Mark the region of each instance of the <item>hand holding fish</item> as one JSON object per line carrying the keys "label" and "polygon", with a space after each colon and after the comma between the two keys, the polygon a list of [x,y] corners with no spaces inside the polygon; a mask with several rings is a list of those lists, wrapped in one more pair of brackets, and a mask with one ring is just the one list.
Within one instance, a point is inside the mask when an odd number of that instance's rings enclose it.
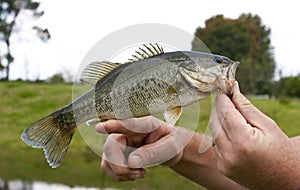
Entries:
{"label": "hand holding fish", "polygon": [[[160,164],[168,166],[173,170],[191,180],[209,189],[245,189],[243,187],[224,176],[219,173],[215,156],[212,146],[206,152],[199,154],[198,152],[200,143],[211,144],[211,139],[202,134],[196,133],[180,127],[172,127],[161,121],[153,117],[144,117],[142,118],[125,120],[123,121],[111,120],[101,123],[96,126],[96,130],[100,133],[108,133],[110,134],[104,146],[104,151],[101,163],[101,168],[110,176],[115,180],[122,181],[135,180],[146,176],[146,172],[143,167],[151,165]],[[151,129],[147,132],[141,132],[140,129]]]}
{"label": "hand holding fish", "polygon": [[[176,128],[168,125],[160,120],[153,117],[144,117],[142,118],[124,120],[124,121],[111,120],[101,123],[96,126],[96,130],[101,133],[106,133],[111,134],[104,145],[101,166],[106,173],[116,180],[134,180],[138,178],[145,177],[146,174],[143,168],[150,165],[160,164],[167,165],[174,165],[181,159],[184,147],[194,134],[182,128]],[[139,130],[147,128],[147,132]]]}
{"label": "hand holding fish", "polygon": [[[203,135],[182,129],[178,130],[177,139],[168,142],[167,139],[172,139],[173,134],[175,128],[170,128],[164,123],[152,117],[142,118],[131,120],[130,126],[127,124],[120,125],[120,121],[113,120],[97,125],[97,132],[118,133],[120,134],[112,134],[108,139],[105,149],[109,156],[110,160],[119,159],[119,164],[128,163],[127,167],[122,167],[108,161],[108,159],[103,159],[101,166],[108,175],[118,180],[134,180],[145,176],[146,172],[142,167],[164,162],[173,170],[191,180],[207,188],[214,189],[244,189],[248,187],[256,189],[296,189],[299,185],[299,163],[300,137],[289,139],[278,127],[275,122],[255,108],[240,92],[237,84],[235,84],[232,102],[225,94],[221,93],[217,96],[216,106],[210,121],[210,125],[215,142],[213,147],[209,148],[206,152],[199,154],[198,150],[200,142],[211,143],[210,139]],[[178,145],[178,136],[184,137],[191,134],[193,135],[186,146],[173,157],[166,157],[166,150],[174,148]],[[115,142],[121,142],[139,147],[125,158],[126,152],[122,143]],[[154,132],[139,133],[132,132],[130,129],[150,129]],[[141,162],[137,163],[136,160],[132,159],[134,154],[138,154]],[[244,187],[237,183],[245,185]]]}
{"label": "hand holding fish", "polygon": [[256,189],[296,189],[300,187],[300,155],[292,141],[283,133],[274,121],[262,113],[247,100],[240,92],[237,83],[234,86],[232,100],[221,91],[216,98],[216,105],[210,120],[210,126],[214,140],[213,146],[216,154],[218,168],[221,173],[246,187]]}

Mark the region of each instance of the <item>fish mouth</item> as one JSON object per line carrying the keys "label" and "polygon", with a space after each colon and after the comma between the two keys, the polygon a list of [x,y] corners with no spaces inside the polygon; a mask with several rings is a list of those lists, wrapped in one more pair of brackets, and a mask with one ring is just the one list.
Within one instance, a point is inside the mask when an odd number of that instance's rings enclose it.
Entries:
{"label": "fish mouth", "polygon": [[233,87],[235,80],[235,76],[236,70],[238,66],[241,63],[237,61],[235,61],[228,70],[227,75],[227,77],[224,82],[225,82],[226,89],[225,91],[227,95],[231,96],[233,93]]}
{"label": "fish mouth", "polygon": [[240,63],[240,62],[235,61],[228,70],[227,72],[227,76],[226,76],[229,81],[235,81],[235,76],[236,70],[238,66]]}
{"label": "fish mouth", "polygon": [[233,93],[233,87],[235,80],[236,82],[235,76],[236,70],[238,66],[241,63],[236,61],[234,62],[233,62],[231,66],[228,69],[226,75],[226,77],[223,77],[221,81],[222,81],[221,84],[221,88],[226,94],[231,96]]}

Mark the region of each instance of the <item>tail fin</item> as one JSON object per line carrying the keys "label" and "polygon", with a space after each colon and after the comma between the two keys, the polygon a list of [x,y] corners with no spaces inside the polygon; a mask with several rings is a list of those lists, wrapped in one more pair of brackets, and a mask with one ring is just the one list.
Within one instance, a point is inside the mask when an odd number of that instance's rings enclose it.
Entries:
{"label": "tail fin", "polygon": [[73,130],[65,131],[61,130],[54,118],[50,115],[50,116],[46,117],[35,123],[26,129],[24,131],[21,136],[22,139],[26,144],[35,148],[43,148],[45,157],[46,157],[47,161],[52,168],[58,167],[62,161],[66,153],[76,128],[71,129]]}

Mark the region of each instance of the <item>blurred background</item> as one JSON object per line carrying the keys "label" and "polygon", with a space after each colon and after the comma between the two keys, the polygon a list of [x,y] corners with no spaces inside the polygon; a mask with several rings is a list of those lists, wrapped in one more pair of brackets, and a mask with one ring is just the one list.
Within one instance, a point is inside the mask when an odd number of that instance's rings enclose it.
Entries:
{"label": "blurred background", "polygon": [[[47,1],[43,0],[0,0],[0,7],[0,189],[9,186],[11,180],[20,180],[29,184],[33,181],[42,181],[50,183],[61,183],[71,186],[83,186],[101,188],[136,189],[202,189],[200,187],[174,173],[166,168],[159,166],[148,168],[148,176],[144,179],[133,182],[115,182],[105,175],[100,168],[100,159],[86,146],[79,133],[76,134],[63,164],[58,169],[51,169],[45,161],[41,150],[32,149],[26,146],[20,139],[21,132],[28,126],[38,119],[69,103],[72,99],[72,82],[83,58],[92,46],[100,39],[121,28],[142,23],[160,23],[174,26],[193,34],[204,42],[212,53],[220,54],[240,62],[237,72],[237,76],[242,92],[246,94],[257,107],[274,119],[289,136],[295,136],[300,134],[300,122],[294,118],[299,117],[300,77],[300,65],[298,61],[300,38],[300,27],[297,23],[300,15],[295,1],[278,1],[274,2],[254,0],[245,2],[236,0],[221,1],[215,0],[204,2],[194,0],[190,1],[154,1],[142,3],[136,0],[132,1],[119,1],[115,0],[102,2],[94,0],[78,1],[66,0],[62,1],[56,0]],[[194,39],[191,43],[191,50],[202,51]],[[203,117],[209,119],[210,110]]]}

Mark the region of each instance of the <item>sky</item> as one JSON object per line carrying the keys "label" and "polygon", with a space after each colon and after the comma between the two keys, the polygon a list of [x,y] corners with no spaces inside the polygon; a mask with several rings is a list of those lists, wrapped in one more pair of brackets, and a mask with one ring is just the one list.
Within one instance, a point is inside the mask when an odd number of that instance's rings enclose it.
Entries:
{"label": "sky", "polygon": [[[12,52],[15,60],[11,67],[11,75],[10,79],[16,79],[20,78],[33,80],[38,79],[46,79],[56,73],[63,72],[67,75],[72,76],[76,75],[78,69],[85,56],[95,43],[114,32],[122,28],[138,24],[149,23],[156,23],[165,24],[180,28],[192,35],[199,26],[204,27],[205,20],[218,14],[222,14],[226,17],[236,19],[241,13],[250,13],[259,15],[265,25],[271,29],[271,43],[274,48],[275,60],[277,64],[277,71],[282,70],[284,75],[294,75],[300,73],[300,65],[297,58],[299,52],[300,36],[300,27],[299,22],[300,14],[299,7],[296,0],[276,1],[271,1],[253,0],[249,1],[231,0],[211,0],[207,1],[195,0],[178,1],[160,0],[144,1],[132,0],[128,1],[116,0],[105,1],[95,0],[86,0],[82,1],[72,0],[41,0],[40,10],[44,10],[45,14],[40,19],[24,19],[20,35],[12,37]],[[31,28],[36,25],[48,29],[51,34],[51,38],[46,44],[36,38]]]}

